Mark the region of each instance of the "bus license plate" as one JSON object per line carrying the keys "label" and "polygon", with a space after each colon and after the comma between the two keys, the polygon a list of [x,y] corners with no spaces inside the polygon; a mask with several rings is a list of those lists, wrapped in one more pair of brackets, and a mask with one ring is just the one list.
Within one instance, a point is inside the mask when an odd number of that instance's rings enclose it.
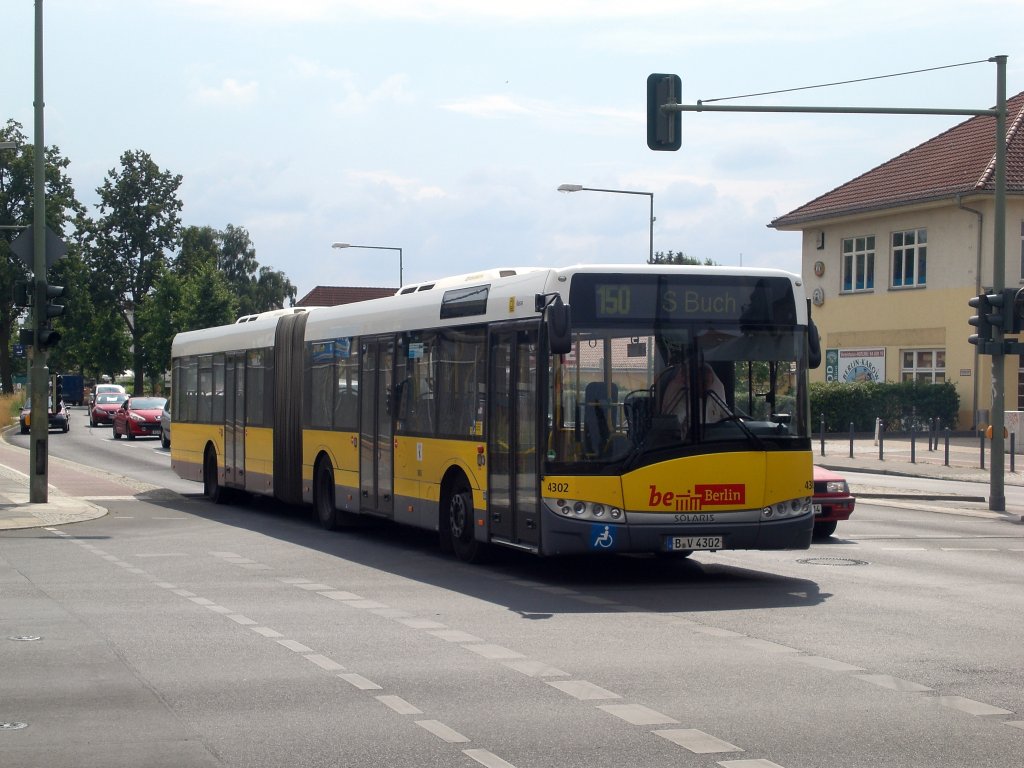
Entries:
{"label": "bus license plate", "polygon": [[694,536],[690,537],[674,536],[668,539],[668,548],[670,551],[683,550],[714,550],[723,548],[723,536]]}

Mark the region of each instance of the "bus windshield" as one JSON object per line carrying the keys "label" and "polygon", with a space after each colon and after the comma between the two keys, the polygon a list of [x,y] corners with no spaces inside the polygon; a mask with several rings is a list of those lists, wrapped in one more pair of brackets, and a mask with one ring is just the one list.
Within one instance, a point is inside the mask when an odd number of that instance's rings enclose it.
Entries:
{"label": "bus windshield", "polygon": [[[601,306],[603,285],[589,284],[585,288],[596,292],[595,302],[574,301],[573,345],[569,354],[551,357],[548,412],[547,459],[549,472],[612,473],[679,455],[741,450],[808,450],[810,443],[806,367],[806,326],[796,325],[790,309],[781,316],[763,312],[756,322],[742,312],[659,317],[657,307],[669,293],[671,286],[616,287],[614,301]],[[724,307],[729,303],[728,289],[715,285],[709,294]],[[775,286],[776,299],[785,292]],[[643,296],[640,307],[631,303]]]}

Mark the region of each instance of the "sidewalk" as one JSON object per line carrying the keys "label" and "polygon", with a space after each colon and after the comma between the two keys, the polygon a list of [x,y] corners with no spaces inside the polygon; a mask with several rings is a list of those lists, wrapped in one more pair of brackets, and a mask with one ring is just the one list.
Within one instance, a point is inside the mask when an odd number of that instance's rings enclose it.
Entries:
{"label": "sidewalk", "polygon": [[[870,437],[854,440],[852,459],[849,439],[826,437],[823,456],[820,437],[812,441],[814,463],[844,474],[855,496],[876,503],[953,514],[1024,520],[1024,508],[1008,503],[1006,512],[989,511],[987,502],[990,486],[990,454],[986,451],[986,469],[980,467],[980,441],[967,438],[951,438],[947,466],[944,442],[940,440],[937,451],[929,451],[927,438],[918,438],[912,450],[909,438],[888,438],[883,442],[881,459],[878,447]],[[75,523],[105,516],[108,510],[102,505],[104,499],[125,499],[156,488],[123,477],[50,456],[47,473],[48,483],[47,503],[30,503],[29,498],[29,451],[7,443],[0,435],[0,531]],[[1010,472],[1010,458],[1007,454],[1004,464],[1003,482],[1006,489],[1024,488],[1024,455],[1015,456],[1015,471]],[[858,481],[857,473],[876,473],[908,478],[899,490]],[[948,489],[935,490],[935,480],[951,481]],[[974,484],[965,492],[962,483]]]}
{"label": "sidewalk", "polygon": [[28,450],[10,444],[0,435],[0,532],[6,530],[59,525],[85,521],[104,516],[108,510],[100,504],[104,498],[129,498],[142,491],[152,489],[125,478],[54,457],[48,455],[47,476],[48,482],[47,503],[31,503],[29,483],[30,455]]}

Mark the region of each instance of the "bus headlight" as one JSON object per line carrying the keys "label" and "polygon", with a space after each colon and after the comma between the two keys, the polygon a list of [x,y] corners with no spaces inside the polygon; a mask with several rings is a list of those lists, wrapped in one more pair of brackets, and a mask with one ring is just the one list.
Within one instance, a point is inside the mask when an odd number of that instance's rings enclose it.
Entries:
{"label": "bus headlight", "polygon": [[812,508],[812,501],[811,497],[803,497],[784,501],[763,508],[761,512],[761,520],[765,521],[799,517],[806,514],[809,514]]}
{"label": "bus headlight", "polygon": [[582,520],[589,520],[596,521],[608,519],[617,522],[625,522],[626,517],[624,511],[617,507],[610,507],[602,503],[579,500],[561,499],[544,499],[545,505],[552,511],[563,517],[571,517]]}

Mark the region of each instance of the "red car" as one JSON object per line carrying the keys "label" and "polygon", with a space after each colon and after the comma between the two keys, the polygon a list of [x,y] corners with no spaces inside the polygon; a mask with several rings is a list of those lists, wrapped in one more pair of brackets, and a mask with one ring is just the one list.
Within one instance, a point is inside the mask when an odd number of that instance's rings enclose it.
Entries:
{"label": "red car", "polygon": [[159,397],[140,397],[128,397],[113,414],[113,439],[119,439],[122,435],[132,440],[139,436],[148,436],[159,437],[161,414],[167,398]]}
{"label": "red car", "polygon": [[844,477],[833,471],[814,465],[813,470],[814,491],[813,496],[813,505],[815,517],[814,536],[822,538],[831,536],[836,530],[838,521],[849,519],[855,507],[855,497],[850,493],[848,484]]}
{"label": "red car", "polygon": [[90,409],[90,418],[89,423],[90,427],[102,426],[108,426],[112,423],[114,415],[124,401],[128,398],[128,394],[112,392],[102,392],[94,396]]}

